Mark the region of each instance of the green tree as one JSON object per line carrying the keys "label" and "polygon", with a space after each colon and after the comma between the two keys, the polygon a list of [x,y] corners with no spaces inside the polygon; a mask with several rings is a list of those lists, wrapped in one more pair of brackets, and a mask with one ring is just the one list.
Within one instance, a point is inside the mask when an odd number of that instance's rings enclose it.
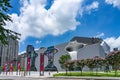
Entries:
{"label": "green tree", "polygon": [[107,59],[103,59],[102,61],[101,59],[101,66],[105,67],[104,68],[104,71],[107,72],[107,76],[108,74],[109,70],[110,72],[109,65],[110,67],[109,62]]}
{"label": "green tree", "polygon": [[0,72],[3,72],[4,71],[4,67],[2,66],[0,66]]}
{"label": "green tree", "polygon": [[[3,27],[4,26],[6,25],[6,21],[12,21],[11,18],[7,13],[9,12],[9,8],[13,8],[12,7],[10,4],[10,0],[0,0],[0,43],[5,44],[9,43],[7,41],[7,34],[11,32]],[[13,37],[14,37],[14,36],[13,35]]]}
{"label": "green tree", "polygon": [[103,65],[103,59],[98,56],[96,56],[92,59],[94,59],[94,62],[96,70],[96,74],[97,76],[98,70],[99,68],[100,70]]}
{"label": "green tree", "polygon": [[64,54],[66,55],[62,55],[59,60],[59,61],[61,68],[65,69],[66,71],[66,76],[67,74],[68,68],[67,61],[68,63],[71,59],[71,56],[68,54]]}
{"label": "green tree", "polygon": [[82,74],[82,72],[85,65],[85,60],[83,58],[82,60],[78,60],[76,61],[77,67],[81,72],[81,76]]}
{"label": "green tree", "polygon": [[91,58],[92,59],[86,59],[85,63],[88,68],[89,68],[92,73],[94,71],[92,70],[96,67],[95,60]]}
{"label": "green tree", "polygon": [[71,71],[75,70],[74,69],[74,65],[75,61],[67,61],[69,62],[65,62],[65,64],[66,68],[70,71],[70,75],[71,75]]}
{"label": "green tree", "polygon": [[68,67],[69,71],[73,71],[74,69],[74,63],[76,62],[72,61],[70,61],[68,62],[69,66]]}
{"label": "green tree", "polygon": [[116,51],[109,53],[106,58],[109,62],[109,63],[112,67],[113,70],[115,70],[115,76],[117,76],[117,70],[119,69],[120,63],[120,51]]}

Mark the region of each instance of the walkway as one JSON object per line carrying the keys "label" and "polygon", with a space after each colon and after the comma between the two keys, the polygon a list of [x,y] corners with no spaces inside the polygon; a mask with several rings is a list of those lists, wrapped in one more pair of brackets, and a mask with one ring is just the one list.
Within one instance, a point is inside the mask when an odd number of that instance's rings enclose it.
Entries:
{"label": "walkway", "polygon": [[2,79],[2,80],[6,79],[11,80],[120,80],[120,77],[75,77],[71,76],[67,77],[69,76],[65,77],[53,77],[53,73],[54,74],[58,72],[50,72],[50,75],[49,72],[44,72],[44,76],[39,76],[39,72],[31,72],[29,76],[28,73],[25,77],[23,72],[20,73],[20,75],[16,75],[16,72],[13,72],[13,74],[11,73],[6,74],[8,75],[1,73],[0,76],[0,80]]}

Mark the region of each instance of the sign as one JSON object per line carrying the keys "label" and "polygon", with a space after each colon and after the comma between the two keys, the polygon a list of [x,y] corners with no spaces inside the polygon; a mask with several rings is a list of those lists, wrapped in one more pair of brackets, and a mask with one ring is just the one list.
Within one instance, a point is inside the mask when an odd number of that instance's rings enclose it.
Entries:
{"label": "sign", "polygon": [[7,63],[5,63],[4,66],[4,72],[7,72]]}
{"label": "sign", "polygon": [[11,61],[10,64],[10,72],[14,71],[13,70],[13,61]]}
{"label": "sign", "polygon": [[40,71],[44,71],[44,54],[40,54]]}

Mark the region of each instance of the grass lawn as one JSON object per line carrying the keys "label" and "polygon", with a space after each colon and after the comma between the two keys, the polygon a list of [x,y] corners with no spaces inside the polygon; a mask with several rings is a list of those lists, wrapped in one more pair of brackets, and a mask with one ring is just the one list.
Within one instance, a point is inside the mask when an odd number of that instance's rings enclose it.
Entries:
{"label": "grass lawn", "polygon": [[80,72],[68,72],[67,75],[65,74],[67,73],[62,73],[54,74],[53,76],[90,76],[103,77],[120,77],[120,71],[118,71],[117,76],[115,76],[115,72],[113,71],[109,72],[108,73],[106,72],[97,72],[97,75],[96,72],[82,72],[82,75],[81,74]]}

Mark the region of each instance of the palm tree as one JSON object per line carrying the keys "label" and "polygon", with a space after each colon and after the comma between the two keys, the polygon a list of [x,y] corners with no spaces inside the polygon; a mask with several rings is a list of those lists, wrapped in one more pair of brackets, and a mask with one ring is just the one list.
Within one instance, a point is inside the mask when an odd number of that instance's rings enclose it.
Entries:
{"label": "palm tree", "polygon": [[61,66],[61,68],[65,69],[66,71],[66,76],[67,74],[68,67],[67,62],[68,62],[72,59],[71,58],[69,54],[64,54],[66,55],[62,55],[59,60],[59,62]]}

